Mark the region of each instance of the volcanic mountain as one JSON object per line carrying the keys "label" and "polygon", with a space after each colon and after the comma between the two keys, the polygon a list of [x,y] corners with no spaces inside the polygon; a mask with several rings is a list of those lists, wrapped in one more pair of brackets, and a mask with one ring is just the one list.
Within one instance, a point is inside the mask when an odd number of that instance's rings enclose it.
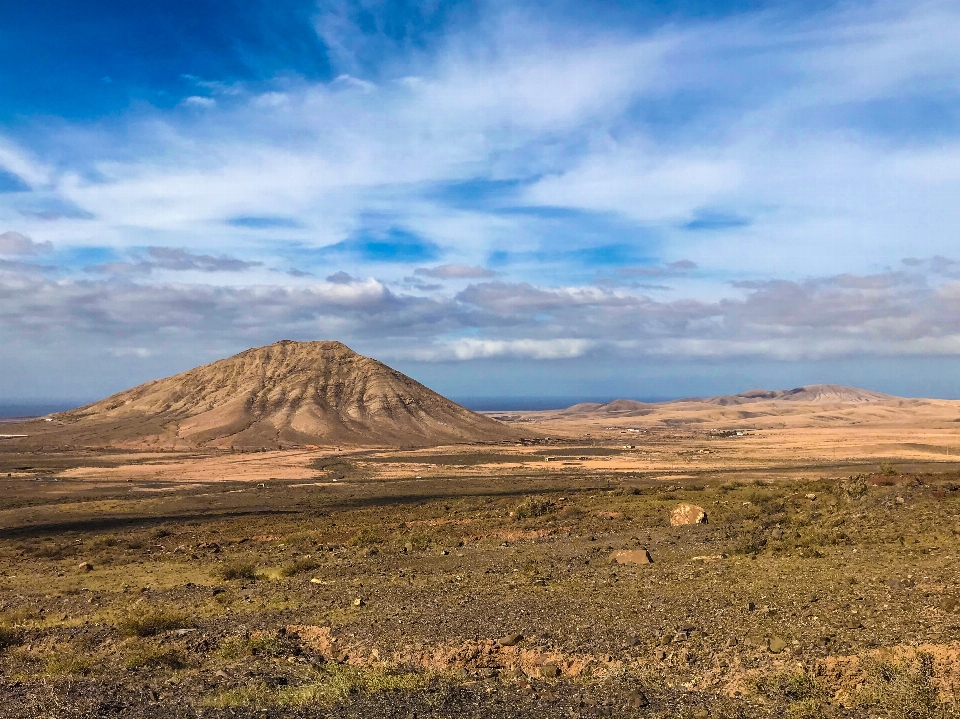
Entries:
{"label": "volcanic mountain", "polygon": [[517,437],[510,427],[467,410],[395,370],[334,341],[298,342],[284,340],[268,346],[256,348],[168,378],[152,381],[78,409],[53,416],[54,432],[80,444],[107,444],[133,446],[204,446],[249,448],[335,444],[339,443],[414,446],[509,439]]}

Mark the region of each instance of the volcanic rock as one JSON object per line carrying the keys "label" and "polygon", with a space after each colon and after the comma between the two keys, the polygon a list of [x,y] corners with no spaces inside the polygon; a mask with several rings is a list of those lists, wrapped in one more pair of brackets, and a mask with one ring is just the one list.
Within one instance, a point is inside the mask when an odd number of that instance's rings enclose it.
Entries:
{"label": "volcanic rock", "polygon": [[698,524],[703,524],[707,523],[707,514],[703,508],[689,503],[682,503],[672,511],[670,520],[671,526],[676,526]]}

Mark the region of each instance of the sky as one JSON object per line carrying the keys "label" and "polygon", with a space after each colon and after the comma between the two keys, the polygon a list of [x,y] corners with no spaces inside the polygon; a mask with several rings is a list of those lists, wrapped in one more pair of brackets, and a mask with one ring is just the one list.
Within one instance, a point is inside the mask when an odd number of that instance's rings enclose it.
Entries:
{"label": "sky", "polygon": [[88,400],[276,340],[338,339],[451,397],[519,406],[536,398],[681,397],[834,381],[912,396],[960,397],[960,6],[957,2],[727,2],[700,0],[534,2],[203,0],[133,3],[116,0],[39,0],[6,6],[0,24],[0,402]]}

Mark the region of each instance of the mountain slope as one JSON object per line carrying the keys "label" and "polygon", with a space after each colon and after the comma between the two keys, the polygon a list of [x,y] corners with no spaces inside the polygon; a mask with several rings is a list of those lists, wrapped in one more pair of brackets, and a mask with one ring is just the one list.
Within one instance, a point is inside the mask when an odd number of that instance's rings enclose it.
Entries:
{"label": "mountain slope", "polygon": [[338,443],[408,445],[426,445],[450,442],[499,440],[516,437],[512,429],[492,419],[471,412],[378,361],[357,354],[339,342],[282,342],[251,349],[229,358],[205,365],[175,376],[143,384],[76,410],[53,417],[78,444],[91,442],[167,446],[271,447]]}

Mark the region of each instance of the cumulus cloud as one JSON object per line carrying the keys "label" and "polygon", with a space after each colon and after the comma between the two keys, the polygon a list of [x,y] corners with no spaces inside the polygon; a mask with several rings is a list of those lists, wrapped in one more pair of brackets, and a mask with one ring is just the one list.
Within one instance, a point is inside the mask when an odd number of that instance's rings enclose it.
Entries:
{"label": "cumulus cloud", "polygon": [[436,279],[478,279],[495,277],[496,273],[488,269],[481,267],[467,266],[455,264],[445,264],[430,268],[418,268],[414,270],[414,274]]}
{"label": "cumulus cloud", "polygon": [[356,282],[356,279],[349,274],[343,271],[339,271],[326,277],[326,282],[337,284],[350,284]]}
{"label": "cumulus cloud", "polygon": [[56,280],[0,268],[0,327],[4,333],[37,338],[44,334],[109,338],[121,347],[146,347],[173,332],[182,337],[213,337],[236,344],[269,341],[276,336],[335,337],[376,347],[378,356],[434,361],[516,358],[547,361],[587,356],[632,358],[657,357],[724,359],[754,357],[780,360],[859,356],[899,356],[960,353],[960,282],[937,280],[935,275],[901,270],[867,275],[840,275],[796,281],[778,280],[739,283],[724,297],[714,300],[683,299],[663,301],[629,291],[591,287],[545,287],[527,283],[489,282],[471,285],[454,296],[435,295],[428,297],[393,292],[376,279],[358,280],[339,272],[323,282],[297,287],[258,285],[239,287],[192,284],[143,284],[109,278],[93,281]]}
{"label": "cumulus cloud", "polygon": [[52,243],[48,242],[37,243],[28,237],[16,231],[8,231],[0,234],[0,255],[11,256],[26,256],[42,254],[51,252],[53,248]]}

